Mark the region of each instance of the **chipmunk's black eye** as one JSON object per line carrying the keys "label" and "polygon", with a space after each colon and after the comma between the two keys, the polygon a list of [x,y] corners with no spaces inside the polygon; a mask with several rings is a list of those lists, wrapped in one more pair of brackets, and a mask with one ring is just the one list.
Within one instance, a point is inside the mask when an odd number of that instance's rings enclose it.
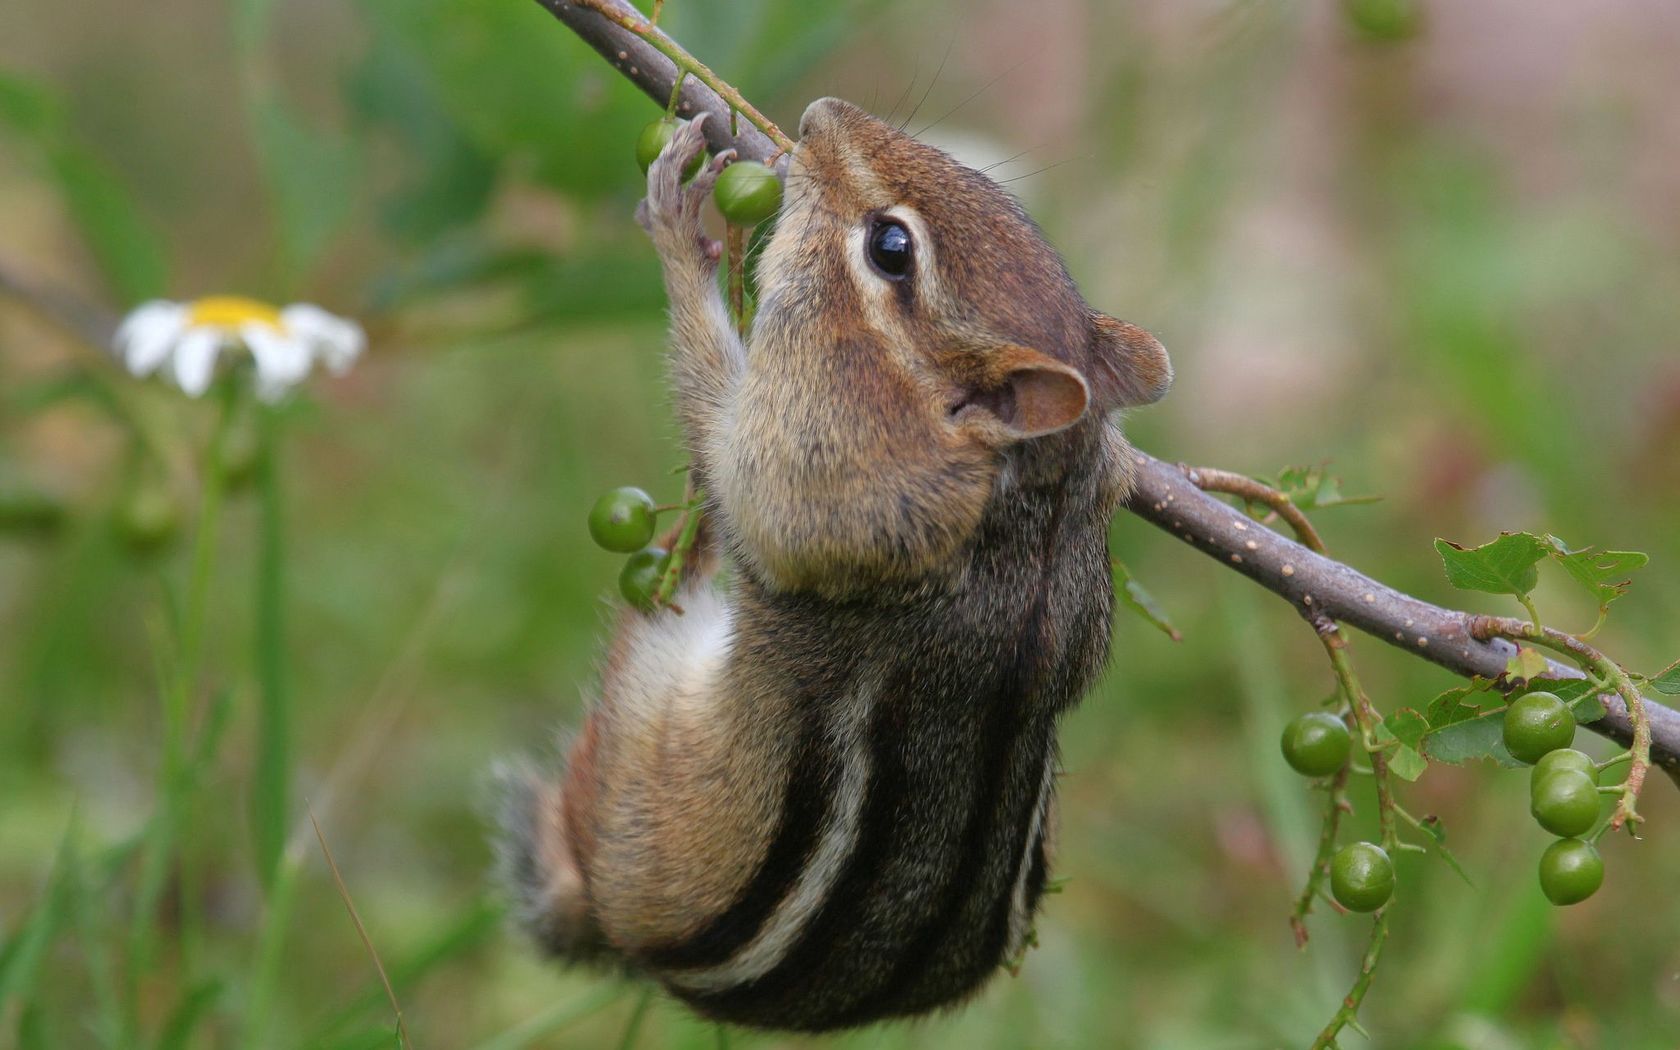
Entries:
{"label": "chipmunk's black eye", "polygon": [[912,260],[912,245],[910,233],[904,225],[892,219],[877,219],[871,224],[867,241],[867,254],[872,265],[884,276],[892,280],[900,280],[909,273]]}

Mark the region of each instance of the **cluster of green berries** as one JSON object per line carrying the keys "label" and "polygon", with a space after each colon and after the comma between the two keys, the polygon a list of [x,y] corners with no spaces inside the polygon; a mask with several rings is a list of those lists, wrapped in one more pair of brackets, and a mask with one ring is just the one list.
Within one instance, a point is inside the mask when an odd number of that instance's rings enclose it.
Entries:
{"label": "cluster of green berries", "polygon": [[621,595],[630,604],[645,611],[651,609],[667,564],[668,550],[652,545],[658,511],[653,499],[643,490],[633,487],[620,487],[610,491],[599,498],[590,510],[588,521],[591,537],[602,549],[629,555],[620,573],[618,582]]}
{"label": "cluster of green berries", "polygon": [[1560,837],[1540,857],[1539,878],[1543,892],[1556,906],[1575,904],[1593,895],[1603,882],[1604,864],[1594,844],[1581,838],[1593,828],[1600,815],[1599,768],[1588,755],[1570,748],[1577,724],[1569,706],[1554,693],[1530,692],[1513,701],[1504,715],[1503,740],[1507,749],[1517,760],[1534,765],[1530,780],[1531,814],[1544,830]]}
{"label": "cluster of green berries", "polygon": [[[1388,852],[1375,843],[1361,841],[1344,846],[1332,858],[1330,870],[1331,892],[1336,901],[1350,911],[1365,913],[1377,911],[1391,899],[1396,880],[1394,866]],[[1287,763],[1301,775],[1315,778],[1331,776],[1341,771],[1348,761],[1351,750],[1351,736],[1343,718],[1321,711],[1300,715],[1286,726],[1281,739],[1281,747]]]}
{"label": "cluster of green berries", "polygon": [[[757,161],[736,161],[720,172],[713,188],[714,202],[726,220],[736,226],[751,227],[769,218],[779,210],[782,193],[781,182],[769,167]],[[644,127],[636,142],[636,158],[644,174],[672,137],[676,128],[675,121],[668,117],[653,122]],[[684,171],[683,178],[690,179],[699,171],[706,157],[701,152]]]}
{"label": "cluster of green berries", "polygon": [[[1541,827],[1560,838],[1541,855],[1538,879],[1547,898],[1558,906],[1574,904],[1591,897],[1603,883],[1603,861],[1593,843],[1582,838],[1596,825],[1600,814],[1599,767],[1588,755],[1570,748],[1577,724],[1566,702],[1550,692],[1529,692],[1511,703],[1504,716],[1503,741],[1510,754],[1531,766],[1531,813]],[[1395,884],[1395,870],[1389,854],[1378,844],[1359,841],[1341,848],[1332,859],[1330,872],[1331,894],[1343,907],[1356,912],[1374,912],[1389,901]],[[1280,745],[1287,763],[1301,775],[1318,778],[1335,775],[1345,767],[1351,751],[1351,736],[1344,720],[1327,712],[1312,712],[1293,719],[1284,730]]]}

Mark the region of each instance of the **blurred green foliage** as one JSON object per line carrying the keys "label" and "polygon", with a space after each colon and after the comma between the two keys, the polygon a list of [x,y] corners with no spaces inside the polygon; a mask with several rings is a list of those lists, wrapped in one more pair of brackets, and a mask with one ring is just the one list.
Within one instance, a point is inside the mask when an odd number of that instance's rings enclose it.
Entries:
{"label": "blurred green foliage", "polygon": [[[0,1046],[392,1047],[389,1010],[303,818],[311,805],[396,988],[417,1047],[621,1046],[715,1047],[715,1030],[619,981],[546,967],[505,931],[486,877],[485,775],[497,756],[537,751],[583,709],[619,560],[589,544],[584,517],[596,494],[623,483],[680,496],[679,459],[661,389],[662,301],[656,261],[629,217],[640,186],[630,147],[654,108],[530,0],[367,0],[347,6],[172,0],[142,15],[118,2],[23,3],[0,10],[0,266],[68,284],[110,307],[226,291],[319,302],[369,323],[373,355],[285,410],[279,463],[285,544],[266,548],[257,494],[234,491],[223,514],[181,791],[159,792],[169,647],[190,568],[187,550],[135,560],[107,522],[150,449],[191,519],[214,409],[124,377],[53,331],[0,304],[0,507],[52,507],[54,527],[0,536]],[[1600,641],[1631,666],[1652,672],[1680,656],[1680,229],[1672,223],[1680,147],[1669,113],[1680,21],[1664,9],[1613,6],[1536,17],[1527,5],[1369,2],[826,4],[668,0],[670,30],[784,124],[828,92],[931,125],[930,137],[994,169],[1031,207],[1096,305],[1156,329],[1175,355],[1177,391],[1131,421],[1135,440],[1159,455],[1259,474],[1330,457],[1347,490],[1385,499],[1317,514],[1331,552],[1414,594],[1455,602],[1430,541],[1481,542],[1507,528],[1653,555]],[[1058,892],[1022,971],[955,1014],[824,1041],[729,1033],[729,1046],[1251,1048],[1306,1045],[1352,979],[1365,923],[1319,913],[1305,954],[1293,949],[1285,919],[1314,844],[1317,801],[1276,754],[1280,727],[1332,688],[1317,645],[1287,610],[1229,573],[1122,515],[1113,548],[1184,641],[1122,616],[1111,674],[1067,723]],[[1672,1047],[1680,1016],[1676,793],[1652,783],[1647,841],[1606,843],[1606,889],[1568,912],[1546,905],[1533,872],[1546,837],[1526,819],[1525,774],[1438,767],[1404,790],[1409,809],[1439,814],[1475,888],[1432,859],[1401,856],[1394,939],[1364,1015],[1377,1047]],[[1362,679],[1382,709],[1421,708],[1453,681],[1427,664],[1360,644]],[[147,835],[165,811],[181,831],[152,908],[142,907]],[[1544,577],[1533,596],[1550,621],[1584,630],[1597,608]],[[275,570],[286,586],[283,640],[257,611]],[[290,776],[289,810],[267,778]],[[284,697],[282,726],[258,695]],[[1370,834],[1368,803],[1347,834]]]}

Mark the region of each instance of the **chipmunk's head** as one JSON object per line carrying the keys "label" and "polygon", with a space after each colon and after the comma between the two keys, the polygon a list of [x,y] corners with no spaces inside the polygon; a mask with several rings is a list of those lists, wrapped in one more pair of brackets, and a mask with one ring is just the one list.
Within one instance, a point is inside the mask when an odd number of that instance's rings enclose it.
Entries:
{"label": "chipmunk's head", "polygon": [[1065,429],[1088,415],[1155,401],[1168,390],[1171,367],[1162,345],[1145,331],[1087,306],[1059,257],[1015,199],[990,179],[844,101],[825,97],[805,109],[778,232],[774,280],[847,291],[826,296],[827,307],[853,321],[860,315],[890,349],[891,363],[910,370],[924,388],[941,390],[950,426],[973,439],[996,447]]}
{"label": "chipmunk's head", "polygon": [[745,378],[734,404],[733,448],[717,480],[751,565],[779,586],[844,594],[890,580],[914,580],[957,566],[986,513],[1024,484],[1053,486],[1074,475],[1102,479],[1103,500],[1117,499],[1125,480],[1117,433],[1103,424],[1108,411],[1160,398],[1171,380],[1167,354],[1149,333],[1089,308],[1055,253],[1016,201],[985,176],[839,99],[822,99],[805,110],[775,231],[757,266],[759,296]]}

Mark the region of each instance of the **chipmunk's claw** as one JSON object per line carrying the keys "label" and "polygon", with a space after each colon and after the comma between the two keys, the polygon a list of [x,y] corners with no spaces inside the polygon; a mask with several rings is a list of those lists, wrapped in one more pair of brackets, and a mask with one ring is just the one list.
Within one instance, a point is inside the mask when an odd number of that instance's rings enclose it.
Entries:
{"label": "chipmunk's claw", "polygon": [[723,167],[734,157],[734,150],[723,151],[685,183],[681,175],[705,149],[704,128],[709,114],[703,113],[680,125],[649,169],[647,195],[636,209],[636,220],[651,236],[662,255],[698,249],[702,260],[714,264],[721,258],[721,245],[705,234],[701,222],[702,207]]}

